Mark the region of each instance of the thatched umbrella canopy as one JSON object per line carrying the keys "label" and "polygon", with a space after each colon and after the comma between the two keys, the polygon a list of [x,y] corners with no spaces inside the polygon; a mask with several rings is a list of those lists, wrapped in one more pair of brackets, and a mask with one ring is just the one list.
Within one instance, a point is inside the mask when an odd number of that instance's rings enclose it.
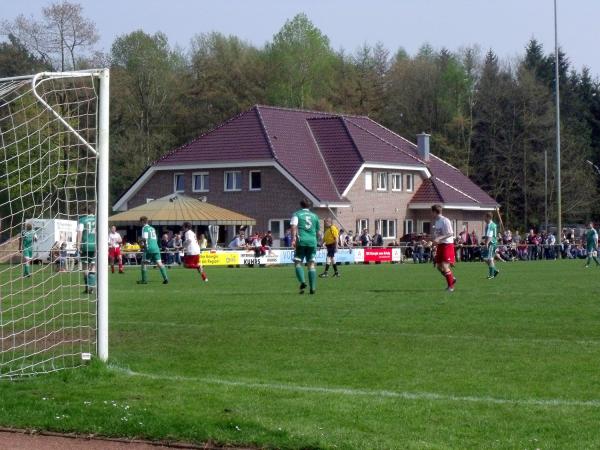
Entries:
{"label": "thatched umbrella canopy", "polygon": [[109,218],[109,223],[117,225],[139,225],[140,216],[147,216],[151,225],[164,225],[168,226],[179,225],[186,221],[194,225],[256,225],[256,220],[233,211],[210,204],[197,199],[177,194],[171,194],[136,207],[124,212],[117,213]]}

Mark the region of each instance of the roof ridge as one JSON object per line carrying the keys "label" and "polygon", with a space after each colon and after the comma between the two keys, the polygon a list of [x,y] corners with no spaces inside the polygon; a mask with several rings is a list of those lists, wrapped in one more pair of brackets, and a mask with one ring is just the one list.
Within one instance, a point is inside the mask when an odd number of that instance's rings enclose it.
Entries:
{"label": "roof ridge", "polygon": [[261,114],[260,109],[257,104],[251,108],[256,111],[259,121],[260,125],[272,155],[274,159],[278,161],[278,158],[271,140],[269,135],[267,131],[266,124],[265,124]]}
{"label": "roof ridge", "polygon": [[446,165],[458,172],[460,172],[462,175],[462,171],[461,171],[457,168],[443,159],[439,157],[434,154],[430,153],[431,154],[429,155],[434,157],[441,162]]}
{"label": "roof ridge", "polygon": [[363,116],[365,117],[370,121],[375,124],[379,127],[390,132],[391,133],[402,140],[415,147],[417,147],[417,145],[413,142],[402,136],[390,129],[384,126],[367,116]]}
{"label": "roof ridge", "polygon": [[314,143],[317,149],[317,151],[321,159],[329,177],[332,184],[340,200],[342,197],[338,189],[331,173],[328,165],[324,157],[312,130],[308,121],[309,120],[305,120],[305,124]]}
{"label": "roof ridge", "polygon": [[355,150],[359,157],[362,163],[366,163],[360,151],[349,130],[347,123],[346,124],[347,119],[343,117],[342,116],[341,120],[345,130],[349,137]]}
{"label": "roof ridge", "polygon": [[261,108],[266,108],[285,111],[296,112],[313,113],[317,114],[352,117],[357,118],[366,118],[370,120],[368,116],[362,115],[358,115],[348,114],[336,112],[318,111],[317,110],[294,108],[290,107],[278,106],[271,105],[255,104],[254,107]]}
{"label": "roof ridge", "polygon": [[476,203],[481,203],[481,202],[457,188],[453,186],[441,179],[437,177],[433,177],[435,180],[439,181],[452,189],[458,192],[464,196],[470,199]]}
{"label": "roof ridge", "polygon": [[[348,121],[358,128],[373,136],[383,142],[389,145],[399,151],[416,160],[427,168],[427,164],[422,160],[416,156],[400,148],[372,132],[357,124],[353,120],[348,119]],[[381,127],[385,129],[387,128]]]}

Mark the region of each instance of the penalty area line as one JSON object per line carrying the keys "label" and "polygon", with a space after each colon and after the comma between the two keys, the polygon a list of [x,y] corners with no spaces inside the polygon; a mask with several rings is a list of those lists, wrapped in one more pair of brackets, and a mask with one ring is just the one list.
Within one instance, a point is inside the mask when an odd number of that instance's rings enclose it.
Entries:
{"label": "penalty area line", "polygon": [[480,403],[507,405],[554,407],[581,407],[600,408],[600,400],[538,399],[531,398],[519,399],[509,399],[486,396],[465,396],[428,392],[416,392],[381,390],[372,390],[349,388],[309,386],[277,383],[264,383],[249,381],[169,375],[138,372],[115,366],[108,366],[112,370],[133,377],[139,377],[154,380],[178,381],[236,387],[251,389],[275,390],[299,393],[311,393],[357,397],[394,398],[408,400],[415,400]]}

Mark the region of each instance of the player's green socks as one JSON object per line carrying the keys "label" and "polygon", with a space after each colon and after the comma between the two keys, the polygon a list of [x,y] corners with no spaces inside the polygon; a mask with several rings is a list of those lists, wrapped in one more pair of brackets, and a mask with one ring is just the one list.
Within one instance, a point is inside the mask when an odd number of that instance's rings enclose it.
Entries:
{"label": "player's green socks", "polygon": [[168,278],[167,274],[167,270],[165,266],[163,266],[159,268],[161,275],[163,278],[163,280],[167,280]]}
{"label": "player's green socks", "polygon": [[96,286],[96,273],[94,272],[90,272],[88,275],[88,277],[87,284],[89,288],[95,288]]}
{"label": "player's green socks", "polygon": [[316,287],[316,279],[317,277],[315,268],[309,268],[308,271],[309,286],[312,292],[313,291],[314,291]]}
{"label": "player's green socks", "polygon": [[301,265],[296,265],[295,270],[296,275],[297,279],[300,283],[304,283],[305,281],[304,269],[303,268]]}
{"label": "player's green socks", "polygon": [[490,265],[489,268],[489,276],[492,277],[493,277],[495,269],[494,267]]}
{"label": "player's green socks", "polygon": [[25,265],[24,263],[24,276],[29,276],[30,274],[30,266],[27,262]]}
{"label": "player's green socks", "polygon": [[88,278],[89,274],[84,273],[83,276],[84,281],[84,285],[87,291],[88,287]]}
{"label": "player's green socks", "polygon": [[147,270],[145,266],[143,265],[141,269],[141,279],[142,283],[146,283],[147,281]]}

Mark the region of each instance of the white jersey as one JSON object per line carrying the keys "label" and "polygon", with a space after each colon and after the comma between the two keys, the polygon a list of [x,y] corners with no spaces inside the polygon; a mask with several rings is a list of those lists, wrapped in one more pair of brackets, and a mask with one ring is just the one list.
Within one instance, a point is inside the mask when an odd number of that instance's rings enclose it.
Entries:
{"label": "white jersey", "polygon": [[454,242],[454,233],[451,222],[448,218],[440,215],[437,219],[434,224],[434,237],[438,238],[437,237],[450,234],[450,236],[440,240],[439,243],[443,243],[446,244]]}
{"label": "white jersey", "polygon": [[118,233],[109,233],[109,247],[112,248],[119,248],[122,241],[122,236]]}
{"label": "white jersey", "polygon": [[191,230],[187,230],[184,235],[184,240],[183,244],[184,248],[184,253],[187,255],[200,255],[200,247],[197,240],[196,234]]}

